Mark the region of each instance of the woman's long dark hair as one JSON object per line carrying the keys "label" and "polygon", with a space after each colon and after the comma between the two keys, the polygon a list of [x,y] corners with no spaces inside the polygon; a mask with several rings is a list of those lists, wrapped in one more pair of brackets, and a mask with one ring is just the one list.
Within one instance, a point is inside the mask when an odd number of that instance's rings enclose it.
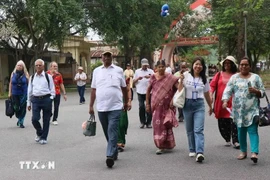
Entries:
{"label": "woman's long dark hair", "polygon": [[200,61],[202,65],[203,68],[199,75],[200,75],[201,79],[202,77],[203,84],[206,84],[207,80],[206,73],[206,67],[204,59],[201,57],[195,57],[193,61],[191,66],[191,70],[190,72],[193,77],[194,77],[194,73],[193,66],[196,61]]}

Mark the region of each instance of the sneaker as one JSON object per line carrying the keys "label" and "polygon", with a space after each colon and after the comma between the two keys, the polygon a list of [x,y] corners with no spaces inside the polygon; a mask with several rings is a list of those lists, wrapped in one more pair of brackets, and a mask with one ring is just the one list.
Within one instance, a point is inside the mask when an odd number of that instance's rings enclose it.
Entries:
{"label": "sneaker", "polygon": [[22,124],[20,124],[20,128],[24,128],[26,127]]}
{"label": "sneaker", "polygon": [[82,105],[82,103],[79,103],[79,105]]}
{"label": "sneaker", "polygon": [[36,136],[35,139],[36,142],[39,142],[40,140],[40,136]]}
{"label": "sneaker", "polygon": [[164,153],[164,150],[162,149],[158,149],[156,152],[157,155],[160,155]]}
{"label": "sneaker", "polygon": [[178,121],[180,122],[184,122],[184,119],[183,118],[179,118]]}
{"label": "sneaker", "polygon": [[223,146],[230,147],[231,145],[231,143],[229,142],[225,142],[227,143]]}
{"label": "sneaker", "polygon": [[204,155],[202,154],[197,154],[196,161],[197,162],[202,162],[204,159]]}
{"label": "sneaker", "polygon": [[152,128],[152,125],[148,125],[145,127],[149,128]]}
{"label": "sneaker", "polygon": [[196,153],[194,152],[190,152],[189,155],[189,157],[195,157],[196,155]]}
{"label": "sneaker", "polygon": [[42,145],[47,144],[47,140],[45,140],[41,139],[40,141],[39,139],[39,143]]}
{"label": "sneaker", "polygon": [[111,157],[107,157],[106,161],[106,165],[110,168],[112,168],[112,167],[114,164],[114,159]]}
{"label": "sneaker", "polygon": [[53,126],[54,125],[58,125],[58,122],[56,121],[52,121]]}

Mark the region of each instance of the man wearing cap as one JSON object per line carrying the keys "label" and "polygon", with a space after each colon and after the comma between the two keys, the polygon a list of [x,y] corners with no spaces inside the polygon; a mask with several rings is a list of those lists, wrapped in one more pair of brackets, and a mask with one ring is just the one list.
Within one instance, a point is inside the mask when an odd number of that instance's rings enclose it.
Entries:
{"label": "man wearing cap", "polygon": [[126,68],[128,68],[124,71],[124,75],[126,79],[130,78],[130,82],[129,80],[131,93],[131,98],[133,101],[133,88],[132,90],[133,86],[133,82],[134,72],[131,68],[130,64],[129,65],[128,63]]}
{"label": "man wearing cap", "polygon": [[83,71],[83,67],[79,66],[78,68],[78,72],[75,76],[74,80],[75,80],[77,84],[77,88],[80,98],[79,103],[80,105],[85,103],[85,100],[84,96],[86,81],[87,77],[85,73]]}
{"label": "man wearing cap", "polygon": [[133,80],[133,82],[136,86],[136,91],[138,95],[139,106],[139,110],[140,124],[141,122],[140,128],[144,128],[145,124],[147,128],[152,128],[151,124],[152,118],[152,117],[151,113],[147,113],[145,109],[146,93],[148,85],[150,78],[150,76],[154,74],[154,72],[153,70],[148,68],[149,64],[147,59],[145,58],[144,57],[141,61],[142,68],[136,70],[135,73]]}
{"label": "man wearing cap", "polygon": [[112,63],[112,53],[107,51],[102,54],[103,65],[96,68],[93,72],[93,77],[91,87],[91,97],[89,111],[90,114],[94,114],[94,110],[93,106],[96,99],[96,108],[98,112],[99,119],[101,123],[107,142],[107,146],[106,157],[107,155],[106,164],[110,168],[114,165],[114,161],[118,158],[117,140],[118,142],[118,129],[121,111],[124,107],[124,110],[130,109],[128,102],[128,97],[125,79],[123,73],[123,69],[117,66]]}

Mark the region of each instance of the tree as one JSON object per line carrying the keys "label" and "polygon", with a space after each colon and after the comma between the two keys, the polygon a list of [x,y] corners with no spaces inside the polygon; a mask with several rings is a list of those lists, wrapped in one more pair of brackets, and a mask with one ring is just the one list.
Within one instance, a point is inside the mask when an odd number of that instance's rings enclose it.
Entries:
{"label": "tree", "polygon": [[181,11],[185,12],[188,7],[183,0],[172,0],[168,3],[170,7],[170,16],[164,17],[160,16],[161,7],[167,1],[161,0],[134,0],[130,1],[124,0],[100,0],[95,2],[95,6],[88,6],[88,13],[91,20],[91,27],[95,30],[99,32],[101,36],[103,36],[105,41],[109,43],[116,43],[125,55],[126,62],[129,62],[133,56],[138,55],[142,58],[145,57],[151,60],[151,53],[164,42],[164,35],[168,32],[170,24],[174,18],[178,16]]}
{"label": "tree", "polygon": [[270,0],[230,0],[226,1],[220,0],[211,0],[212,10],[212,18],[208,25],[213,29],[213,33],[219,35],[220,43],[221,43],[220,54],[228,54],[235,55],[239,61],[243,57],[245,53],[244,48],[244,33],[245,33],[243,12],[246,11],[248,12],[247,17],[247,51],[248,57],[252,59],[254,68],[260,56],[269,53],[270,23],[269,11],[268,9],[270,5]]}
{"label": "tree", "polygon": [[31,64],[31,60],[41,57],[44,53],[48,51],[48,47],[56,47],[61,48],[62,45],[65,38],[69,35],[80,33],[86,34],[88,25],[88,19],[82,5],[83,0],[1,0],[0,5],[1,14],[0,17],[1,27],[10,28],[10,25],[14,26],[15,32],[0,41],[0,46],[12,52],[16,55],[16,59],[20,58],[24,60],[26,66],[30,68]]}

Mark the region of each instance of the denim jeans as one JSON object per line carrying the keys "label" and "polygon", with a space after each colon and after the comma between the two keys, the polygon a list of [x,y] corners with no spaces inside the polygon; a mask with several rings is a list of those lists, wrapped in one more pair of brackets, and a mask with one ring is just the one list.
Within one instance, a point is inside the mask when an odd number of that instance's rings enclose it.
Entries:
{"label": "denim jeans", "polygon": [[198,99],[194,100],[190,99],[186,99],[183,111],[185,121],[185,125],[188,139],[189,149],[190,152],[202,153],[203,155],[204,149],[204,128],[205,114],[205,110],[204,99]]}
{"label": "denim jeans", "polygon": [[[36,131],[37,136],[40,136],[40,139],[47,140],[47,138],[49,131],[49,126],[50,120],[52,113],[52,101],[49,96],[40,99],[38,98],[32,97],[31,101],[32,103],[32,123]],[[41,109],[43,112],[43,127],[41,127],[41,125],[39,121],[41,117],[40,115]]]}
{"label": "denim jeans", "polygon": [[80,98],[80,103],[86,102],[85,101],[84,95],[85,91],[85,85],[83,86],[77,86],[77,88]]}
{"label": "denim jeans", "polygon": [[57,94],[54,99],[54,108],[53,117],[52,121],[57,121],[58,116],[59,108],[61,97],[61,95],[59,94]]}
{"label": "denim jeans", "polygon": [[146,125],[151,125],[152,118],[152,114],[151,113],[147,113],[145,109],[146,94],[142,94],[136,93],[138,94],[139,108],[139,115],[141,124]]}
{"label": "denim jeans", "polygon": [[118,136],[118,129],[121,112],[123,110],[113,110],[115,111],[98,112],[99,119],[101,123],[103,130],[105,136],[108,143],[107,145],[107,149],[106,153],[107,157],[112,157],[117,156],[118,152],[117,146]]}
{"label": "denim jeans", "polygon": [[258,123],[256,123],[253,119],[253,123],[250,126],[246,127],[238,127],[238,137],[240,145],[240,150],[243,152],[247,152],[247,132],[249,135],[251,149],[251,153],[259,153],[259,142],[258,127]]}

